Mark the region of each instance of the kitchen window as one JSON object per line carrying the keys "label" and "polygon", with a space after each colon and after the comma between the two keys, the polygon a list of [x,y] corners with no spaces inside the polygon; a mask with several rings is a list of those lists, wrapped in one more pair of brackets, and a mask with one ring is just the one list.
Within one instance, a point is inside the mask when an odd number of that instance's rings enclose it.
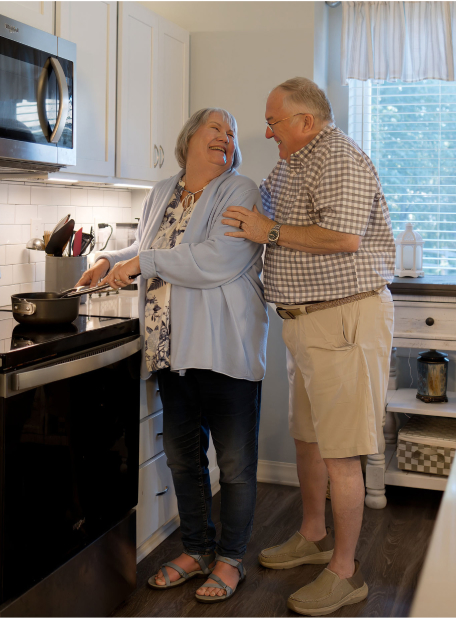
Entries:
{"label": "kitchen window", "polygon": [[423,265],[427,275],[453,275],[456,271],[456,82],[429,80],[412,83],[374,83],[367,81],[349,80],[349,134],[371,158],[378,171],[391,215],[394,235],[405,228],[405,223],[410,221],[425,240]]}

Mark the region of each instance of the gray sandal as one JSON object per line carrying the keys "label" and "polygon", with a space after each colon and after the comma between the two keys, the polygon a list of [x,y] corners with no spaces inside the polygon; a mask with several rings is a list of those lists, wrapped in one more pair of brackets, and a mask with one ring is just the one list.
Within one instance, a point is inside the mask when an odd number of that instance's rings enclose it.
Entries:
{"label": "gray sandal", "polygon": [[234,594],[240,584],[245,578],[246,574],[246,570],[242,562],[229,558],[221,556],[217,554],[216,557],[216,562],[219,561],[224,562],[238,569],[240,576],[237,586],[234,590],[231,587],[224,583],[222,579],[212,573],[209,578],[218,583],[205,583],[200,587],[215,588],[221,588],[226,590],[226,595],[212,597],[195,594],[195,598],[202,603],[213,603],[225,601]]}
{"label": "gray sandal", "polygon": [[[187,552],[183,552],[199,563],[201,569],[196,571],[188,572],[184,571],[180,566],[172,562],[166,562],[160,567],[165,581],[165,585],[160,585],[156,584],[155,579],[156,575],[148,579],[148,585],[155,589],[166,589],[173,588],[182,584],[196,576],[207,576],[211,574],[212,570],[209,566],[215,559],[215,552],[213,552],[207,556],[196,554],[191,554]],[[168,574],[167,567],[173,568],[182,576],[178,580],[171,582]]]}

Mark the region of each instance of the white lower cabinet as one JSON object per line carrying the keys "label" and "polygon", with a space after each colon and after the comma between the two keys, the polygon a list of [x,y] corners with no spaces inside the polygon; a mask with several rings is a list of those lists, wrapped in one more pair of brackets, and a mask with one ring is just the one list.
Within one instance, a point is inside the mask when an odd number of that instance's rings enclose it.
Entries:
{"label": "white lower cabinet", "polygon": [[139,472],[139,499],[137,509],[137,547],[141,546],[152,534],[178,514],[177,500],[174,489],[171,472],[167,465],[165,453],[162,453],[141,466]]}
{"label": "white lower cabinet", "polygon": [[143,420],[140,425],[139,463],[141,465],[146,461],[154,457],[158,454],[163,451],[163,412],[161,411],[150,417]]}

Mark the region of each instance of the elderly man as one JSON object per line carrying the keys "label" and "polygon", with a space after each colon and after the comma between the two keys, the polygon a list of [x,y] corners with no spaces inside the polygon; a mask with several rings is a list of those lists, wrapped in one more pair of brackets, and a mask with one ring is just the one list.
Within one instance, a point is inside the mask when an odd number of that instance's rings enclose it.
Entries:
{"label": "elderly man", "polygon": [[[267,244],[264,268],[265,299],[276,305],[278,314],[283,320],[283,337],[286,345],[289,382],[289,428],[296,445],[297,465],[303,505],[303,520],[300,530],[281,545],[263,550],[259,557],[261,565],[274,569],[285,569],[305,564],[329,564],[316,579],[293,594],[288,601],[288,608],[305,615],[324,615],[364,599],[369,591],[354,555],[362,523],[364,492],[360,455],[376,454],[383,445],[382,421],[388,377],[393,328],[393,303],[386,284],[392,280],[395,248],[388,209],[377,173],[371,161],[355,142],[334,126],[331,104],[322,90],[313,82],[304,78],[294,78],[279,85],[269,95],[266,107],[266,138],[275,140],[279,150],[280,161],[260,187],[264,208],[268,216],[236,206],[226,209],[224,224],[241,228],[229,235]],[[335,535],[325,526],[325,500],[329,472]]]}

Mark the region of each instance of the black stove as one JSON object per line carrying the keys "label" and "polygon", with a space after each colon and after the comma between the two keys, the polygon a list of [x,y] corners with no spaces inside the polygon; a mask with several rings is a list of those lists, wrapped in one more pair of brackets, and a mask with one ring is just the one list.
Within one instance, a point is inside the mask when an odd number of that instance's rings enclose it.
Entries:
{"label": "black stove", "polygon": [[[10,348],[0,355],[0,615],[42,616],[61,615],[106,615],[134,589],[136,577],[135,516],[134,508],[138,499],[140,343],[138,318],[94,315],[89,311],[70,324],[57,327],[33,327],[22,324],[13,325]],[[0,319],[13,319],[11,309],[0,309]]]}
{"label": "black stove", "polygon": [[[0,354],[0,371],[19,367],[33,363],[58,357],[68,353],[115,340],[139,332],[139,320],[135,318],[120,318],[109,316],[80,315],[72,324],[43,327],[34,327],[24,324],[20,324],[15,321],[9,350]],[[12,315],[12,311],[0,310],[0,319],[8,314]]]}

